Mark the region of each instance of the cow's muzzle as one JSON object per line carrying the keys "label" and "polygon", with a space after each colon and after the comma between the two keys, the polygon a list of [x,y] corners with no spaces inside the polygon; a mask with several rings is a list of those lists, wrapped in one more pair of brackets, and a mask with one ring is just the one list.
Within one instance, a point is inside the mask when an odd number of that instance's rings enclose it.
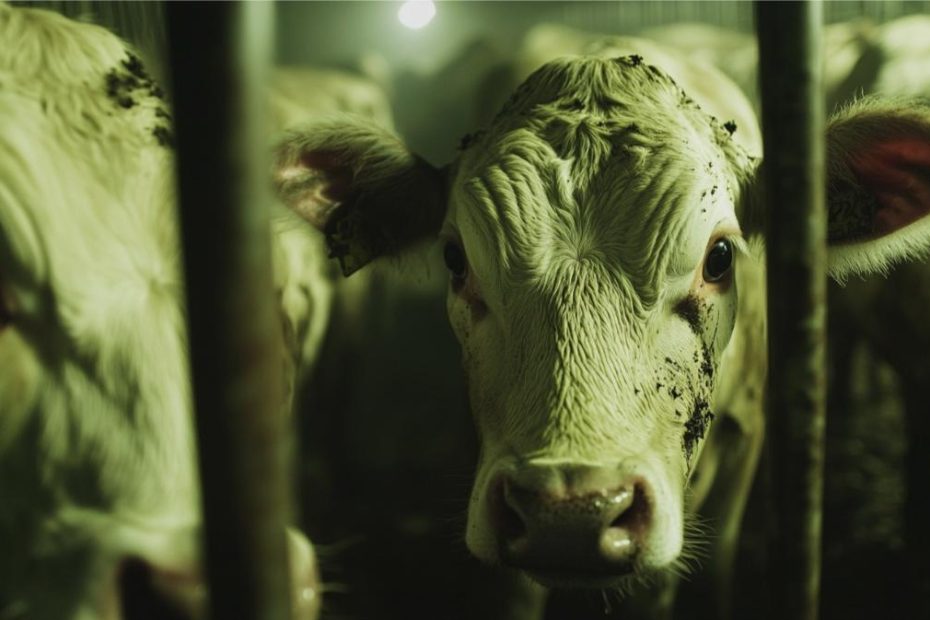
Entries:
{"label": "cow's muzzle", "polygon": [[491,509],[493,525],[502,562],[525,571],[543,585],[566,587],[608,587],[634,571],[652,521],[652,512],[649,488],[643,478],[624,475],[617,469],[578,465],[541,466],[523,465],[508,473],[500,475],[492,485]]}

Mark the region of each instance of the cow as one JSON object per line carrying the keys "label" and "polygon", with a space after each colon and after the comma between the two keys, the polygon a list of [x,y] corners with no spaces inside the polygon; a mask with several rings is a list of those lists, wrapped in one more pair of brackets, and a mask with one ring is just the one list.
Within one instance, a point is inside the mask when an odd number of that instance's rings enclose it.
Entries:
{"label": "cow", "polygon": [[[203,616],[205,595],[199,557],[200,505],[195,456],[179,240],[175,209],[173,131],[167,99],[134,50],[102,27],[75,22],[49,11],[0,5],[0,225],[0,557],[0,614],[1,618],[108,620],[129,617]],[[272,249],[282,328],[280,347],[286,370],[280,405],[289,409],[297,382],[312,368],[331,305],[339,290],[325,261],[323,237],[281,207],[275,213]],[[326,74],[328,98],[294,102],[314,73],[293,68],[277,71],[269,104],[278,129],[310,114],[305,108],[315,103],[323,110],[356,110],[388,125],[386,100],[335,73]],[[301,533],[288,531],[295,617],[311,620],[320,612],[320,590],[313,547]]]}
{"label": "cow", "polygon": [[[665,69],[636,53],[614,57],[582,56],[553,60],[529,75],[486,128],[463,142],[461,154],[441,169],[428,163],[387,132],[362,123],[327,120],[292,131],[277,148],[277,187],[294,211],[326,232],[330,249],[348,275],[423,238],[438,238],[449,275],[447,314],[461,347],[470,407],[483,445],[468,510],[466,545],[482,561],[518,568],[543,585],[627,590],[642,580],[657,579],[653,600],[642,602],[651,615],[670,611],[675,573],[683,571],[701,538],[687,526],[696,513],[717,525],[707,568],[723,601],[740,517],[761,446],[765,353],[763,204],[759,196],[761,160],[736,138],[759,131],[707,113],[747,109],[745,100],[730,108],[713,93],[734,93],[732,82],[702,66],[702,91],[686,93]],[[930,107],[916,102],[866,99],[835,114],[828,126],[829,273],[835,278],[883,270],[893,263],[925,255],[929,246]]]}

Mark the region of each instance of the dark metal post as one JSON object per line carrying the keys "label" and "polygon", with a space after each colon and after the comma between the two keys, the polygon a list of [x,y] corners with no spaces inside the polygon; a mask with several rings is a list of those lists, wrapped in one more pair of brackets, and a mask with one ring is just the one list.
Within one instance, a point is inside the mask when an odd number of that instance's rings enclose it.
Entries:
{"label": "dark metal post", "polygon": [[769,535],[773,617],[782,620],[812,620],[818,617],[820,570],[825,410],[826,237],[824,155],[824,107],[821,88],[822,66],[821,44],[822,6],[817,0],[801,2],[756,2],[756,20],[759,45],[764,147],[768,297],[769,385],[767,437],[774,507]]}
{"label": "dark metal post", "polygon": [[281,365],[282,338],[273,295],[266,188],[268,177],[261,105],[272,37],[272,4],[266,2],[212,3],[166,3],[177,132],[179,201],[185,263],[194,400],[203,496],[205,565],[210,588],[211,616],[218,620],[286,619],[290,616],[285,525],[290,509],[287,493]]}

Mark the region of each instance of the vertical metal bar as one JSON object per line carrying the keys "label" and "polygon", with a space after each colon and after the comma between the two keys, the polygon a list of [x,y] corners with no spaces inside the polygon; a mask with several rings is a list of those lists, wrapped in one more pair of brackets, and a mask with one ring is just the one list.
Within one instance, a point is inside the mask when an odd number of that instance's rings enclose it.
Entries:
{"label": "vertical metal bar", "polygon": [[767,437],[774,506],[769,533],[768,557],[774,568],[772,587],[773,618],[814,620],[818,614],[820,570],[825,411],[826,235],[824,157],[824,105],[821,92],[822,64],[821,43],[822,5],[817,1],[755,3],[759,44],[764,146],[768,298],[769,379]]}
{"label": "vertical metal bar", "polygon": [[264,2],[222,3],[167,3],[166,10],[177,130],[179,199],[186,279],[193,387],[203,497],[205,565],[210,589],[212,619],[285,619],[290,617],[285,525],[290,512],[283,433],[284,424],[280,323],[274,307],[266,187],[268,182],[261,103],[272,38],[273,4]]}

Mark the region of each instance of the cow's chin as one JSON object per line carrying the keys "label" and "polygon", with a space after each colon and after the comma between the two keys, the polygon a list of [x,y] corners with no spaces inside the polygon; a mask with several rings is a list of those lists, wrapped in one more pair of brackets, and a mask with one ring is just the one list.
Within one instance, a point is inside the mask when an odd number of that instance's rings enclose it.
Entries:
{"label": "cow's chin", "polygon": [[571,570],[556,570],[511,564],[505,560],[501,562],[505,566],[519,570],[532,580],[546,588],[555,589],[578,590],[617,590],[621,592],[627,591],[637,584],[649,581],[650,578],[667,570],[674,562],[674,558],[668,564],[661,566],[648,566],[641,562],[635,562],[624,570],[601,571]]}
{"label": "cow's chin", "polygon": [[594,573],[567,573],[547,571],[538,571],[524,570],[523,572],[531,579],[537,583],[549,589],[578,590],[613,590],[626,591],[636,584],[641,582],[646,576],[654,573],[656,571],[644,570],[634,570],[621,575],[610,575]]}

